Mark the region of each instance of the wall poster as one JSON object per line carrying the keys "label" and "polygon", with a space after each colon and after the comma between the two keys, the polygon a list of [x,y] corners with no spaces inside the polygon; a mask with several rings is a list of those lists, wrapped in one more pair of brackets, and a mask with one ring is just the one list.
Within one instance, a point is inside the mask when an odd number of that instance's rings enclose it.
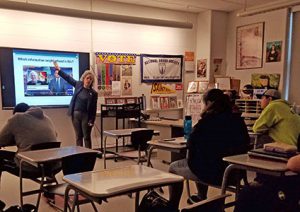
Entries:
{"label": "wall poster", "polygon": [[[123,95],[132,95],[132,88],[127,86],[129,82],[131,86],[132,67],[136,62],[136,54],[120,53],[95,52],[96,60],[97,73],[98,85],[98,90],[99,96],[108,96],[120,94],[121,90]],[[128,87],[130,89],[124,89]],[[121,79],[122,81],[122,86],[121,83]],[[124,78],[129,77],[126,79]]]}
{"label": "wall poster", "polygon": [[236,69],[242,69],[261,68],[262,66],[263,45],[264,33],[264,22],[260,22],[260,23],[251,24],[237,27],[236,40]]}
{"label": "wall poster", "polygon": [[207,79],[207,59],[198,59],[197,62],[197,73],[196,77],[202,79]]}
{"label": "wall poster", "polygon": [[183,56],[181,55],[157,55],[145,54],[141,54],[141,81],[144,82],[181,82],[182,80],[182,72]]}
{"label": "wall poster", "polygon": [[282,43],[282,41],[275,41],[271,42],[267,42],[266,45],[266,62],[280,62],[281,60]]}

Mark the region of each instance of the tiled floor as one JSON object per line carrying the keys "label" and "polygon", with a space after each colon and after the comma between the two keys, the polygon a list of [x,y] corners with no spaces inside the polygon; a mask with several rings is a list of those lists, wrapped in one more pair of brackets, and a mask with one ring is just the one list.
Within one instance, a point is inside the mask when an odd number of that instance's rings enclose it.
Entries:
{"label": "tiled floor", "polygon": [[[4,172],[1,179],[0,199],[6,203],[7,207],[19,204],[19,178],[16,177]],[[104,212],[130,211],[134,211],[134,198],[130,198],[126,195],[118,197],[108,199],[108,203],[104,202],[101,205],[97,205],[98,210]],[[113,160],[108,160],[107,167],[110,168],[129,165],[136,163],[130,160],[114,162]],[[42,197],[41,203],[39,209],[42,212],[55,211],[57,210],[47,204],[46,199]],[[153,158],[152,162],[154,167],[158,169],[168,171],[168,165],[161,163],[157,158]],[[187,201],[187,193],[185,188],[183,195],[181,199],[180,208],[187,206],[186,199]],[[98,158],[94,170],[103,170],[103,160]],[[220,194],[220,190],[215,188],[210,188],[209,191],[208,197],[211,197],[215,195]],[[87,204],[80,207],[82,212],[89,211],[93,211],[91,204]],[[25,197],[25,203],[30,203],[35,204],[36,198],[35,196]],[[25,180],[25,188],[31,188],[37,185],[29,180]],[[167,187],[164,187],[164,196],[168,199],[168,191]],[[195,187],[193,183],[191,183],[191,192],[194,193],[195,191]],[[62,175],[60,172],[58,175],[58,179],[61,179]],[[226,210],[226,212],[232,211],[232,208]]]}

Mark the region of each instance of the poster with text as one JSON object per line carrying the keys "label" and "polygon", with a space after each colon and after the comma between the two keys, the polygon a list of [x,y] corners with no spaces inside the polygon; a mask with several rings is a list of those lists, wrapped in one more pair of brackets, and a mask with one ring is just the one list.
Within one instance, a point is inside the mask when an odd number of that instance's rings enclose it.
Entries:
{"label": "poster with text", "polygon": [[181,82],[182,80],[182,70],[183,56],[181,55],[159,55],[141,54],[141,81],[144,82]]}

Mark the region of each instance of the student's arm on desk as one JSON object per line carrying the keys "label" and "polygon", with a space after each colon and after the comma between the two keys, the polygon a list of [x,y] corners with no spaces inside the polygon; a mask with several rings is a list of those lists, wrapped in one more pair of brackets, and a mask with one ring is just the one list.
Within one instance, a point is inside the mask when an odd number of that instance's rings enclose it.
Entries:
{"label": "student's arm on desk", "polygon": [[277,121],[274,112],[276,112],[271,109],[265,108],[262,112],[258,119],[255,122],[252,128],[253,132],[258,133],[256,132],[263,133],[267,131],[273,126],[277,123],[278,123],[278,119]]}
{"label": "student's arm on desk", "polygon": [[292,171],[300,173],[300,154],[298,155],[293,157],[289,159],[287,165],[288,169],[290,169]]}

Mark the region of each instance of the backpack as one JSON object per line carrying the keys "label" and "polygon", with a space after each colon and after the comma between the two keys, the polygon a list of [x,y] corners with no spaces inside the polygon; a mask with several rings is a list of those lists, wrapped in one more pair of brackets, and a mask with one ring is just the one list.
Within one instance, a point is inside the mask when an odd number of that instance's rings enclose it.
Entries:
{"label": "backpack", "polygon": [[145,194],[138,208],[138,212],[178,212],[179,210],[171,205],[168,200],[161,196],[156,192],[153,190],[151,190]]}

